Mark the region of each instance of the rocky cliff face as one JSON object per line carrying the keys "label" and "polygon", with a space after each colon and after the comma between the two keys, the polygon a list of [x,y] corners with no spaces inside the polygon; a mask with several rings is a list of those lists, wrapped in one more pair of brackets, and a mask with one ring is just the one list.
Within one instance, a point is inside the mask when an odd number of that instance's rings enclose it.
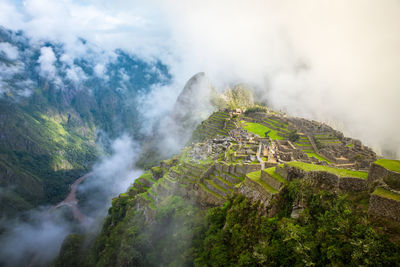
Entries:
{"label": "rocky cliff face", "polygon": [[214,111],[215,111],[216,107],[212,102],[212,86],[204,73],[199,73],[190,78],[186,84],[178,97],[171,114],[164,122],[161,126],[164,129],[163,132],[167,132],[166,136],[171,136],[175,137],[178,148],[179,147],[185,144],[191,136],[194,129]]}

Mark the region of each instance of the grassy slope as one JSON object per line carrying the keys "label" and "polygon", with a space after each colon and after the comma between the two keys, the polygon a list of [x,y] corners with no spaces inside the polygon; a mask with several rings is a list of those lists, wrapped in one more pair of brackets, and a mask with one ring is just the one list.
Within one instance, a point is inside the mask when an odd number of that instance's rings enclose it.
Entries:
{"label": "grassy slope", "polygon": [[339,176],[340,177],[354,177],[358,178],[367,179],[368,173],[366,172],[349,170],[347,169],[343,169],[324,166],[306,163],[293,161],[295,162],[291,162],[285,163],[290,166],[299,168],[305,171],[324,171],[332,173]]}
{"label": "grassy slope", "polygon": [[397,172],[400,172],[400,160],[381,159],[380,159],[374,162],[374,163],[383,167],[389,170]]}
{"label": "grassy slope", "polygon": [[314,152],[306,152],[307,156],[310,157],[314,157],[321,161],[324,161],[328,163],[329,165],[331,162],[329,160],[324,157],[323,157],[319,155]]}
{"label": "grassy slope", "polygon": [[254,171],[256,172],[251,172],[247,174],[247,177],[261,185],[265,189],[270,192],[273,193],[277,193],[278,191],[266,183],[262,180],[261,179],[261,171]]}
{"label": "grassy slope", "polygon": [[261,137],[265,137],[265,133],[269,131],[270,131],[269,136],[271,139],[276,140],[281,140],[285,139],[285,138],[278,135],[278,131],[271,129],[261,124],[257,123],[246,122],[242,121],[244,124],[243,128],[248,131],[258,135]]}
{"label": "grassy slope", "polygon": [[284,178],[275,172],[276,168],[277,167],[272,167],[262,170],[267,173],[272,177],[278,181],[284,184],[288,183],[287,182]]}
{"label": "grassy slope", "polygon": [[70,119],[69,124],[67,115],[58,115],[62,113],[53,113],[49,108],[45,113],[35,104],[14,105],[1,100],[0,105],[0,114],[2,114],[2,122],[0,130],[4,137],[0,140],[0,170],[4,177],[1,182],[1,186],[5,188],[15,188],[3,196],[0,214],[10,214],[10,210],[4,207],[13,206],[17,210],[29,209],[34,205],[61,200],[69,190],[68,185],[85,171],[96,156],[93,130],[80,124],[75,119]]}
{"label": "grassy slope", "polygon": [[400,194],[397,194],[393,192],[387,190],[383,188],[378,188],[372,193],[375,195],[381,196],[386,198],[398,201],[400,201]]}

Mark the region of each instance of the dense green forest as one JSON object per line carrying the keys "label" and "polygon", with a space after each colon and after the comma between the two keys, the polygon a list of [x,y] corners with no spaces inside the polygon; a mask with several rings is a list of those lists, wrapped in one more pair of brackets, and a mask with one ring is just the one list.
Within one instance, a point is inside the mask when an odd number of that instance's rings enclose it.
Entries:
{"label": "dense green forest", "polygon": [[[368,218],[365,208],[359,207],[368,200],[368,195],[336,195],[328,191],[318,190],[299,180],[294,180],[287,187],[282,196],[275,204],[278,208],[274,217],[268,217],[262,214],[261,202],[251,202],[242,195],[235,195],[222,206],[208,209],[201,209],[185,201],[180,196],[170,196],[154,208],[154,221],[150,215],[136,210],[136,201],[125,193],[114,200],[100,236],[93,245],[88,247],[82,236],[71,236],[64,244],[57,266],[85,265],[90,266],[283,266],[323,266],[330,265],[341,266],[345,265],[356,266],[395,266],[400,260],[400,245],[389,241],[388,236],[378,230]],[[298,219],[290,218],[293,202],[301,199],[306,207]]]}

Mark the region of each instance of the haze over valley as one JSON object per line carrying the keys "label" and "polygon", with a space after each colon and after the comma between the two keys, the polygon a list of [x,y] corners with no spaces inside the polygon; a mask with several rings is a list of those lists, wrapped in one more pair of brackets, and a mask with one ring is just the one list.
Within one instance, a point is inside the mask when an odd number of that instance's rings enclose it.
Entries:
{"label": "haze over valley", "polygon": [[[389,264],[398,260],[400,233],[400,127],[398,116],[400,112],[400,49],[400,2],[396,0],[380,1],[285,1],[255,0],[213,1],[153,0],[149,1],[1,0],[0,5],[0,265],[9,266],[162,266],[218,266],[237,265],[250,266],[352,264],[362,265]],[[344,230],[350,224],[360,224],[357,230]],[[331,238],[324,244],[321,232]],[[364,244],[368,249],[361,250],[354,244]],[[251,237],[248,241],[244,236],[247,231]]]}

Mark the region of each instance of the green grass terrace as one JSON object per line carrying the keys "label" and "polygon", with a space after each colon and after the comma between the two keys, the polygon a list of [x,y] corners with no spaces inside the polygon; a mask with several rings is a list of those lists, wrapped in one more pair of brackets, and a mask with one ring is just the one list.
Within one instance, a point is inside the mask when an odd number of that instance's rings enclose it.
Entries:
{"label": "green grass terrace", "polygon": [[275,189],[271,186],[262,180],[261,179],[261,170],[253,172],[251,172],[246,175],[248,178],[262,186],[263,188],[273,194],[278,193],[278,190]]}
{"label": "green grass terrace", "polygon": [[331,164],[331,161],[330,161],[324,157],[319,155],[314,152],[308,152],[304,151],[307,155],[309,157],[314,157],[318,159],[320,161],[324,161],[328,163],[329,164]]}
{"label": "green grass terrace", "polygon": [[269,136],[272,140],[284,140],[285,138],[279,135],[277,130],[271,129],[263,125],[262,124],[249,122],[241,121],[242,124],[244,129],[261,137],[265,137],[265,133],[269,131],[270,131]]}
{"label": "green grass terrace", "polygon": [[374,163],[383,167],[391,171],[399,172],[400,174],[400,160],[381,159],[380,159],[374,162]]}
{"label": "green grass terrace", "polygon": [[278,181],[284,184],[287,184],[287,182],[282,176],[275,172],[276,168],[277,167],[272,167],[262,170],[263,171],[267,173],[273,178]]}
{"label": "green grass terrace", "polygon": [[358,178],[367,179],[368,175],[368,172],[350,170],[348,169],[344,169],[325,166],[294,161],[292,162],[285,163],[289,166],[298,168],[303,170],[307,172],[312,171],[325,171],[336,175],[340,177],[351,177]]}
{"label": "green grass terrace", "polygon": [[396,194],[396,193],[390,191],[383,188],[378,188],[372,193],[375,195],[380,196],[385,198],[394,200],[400,202],[400,194]]}

